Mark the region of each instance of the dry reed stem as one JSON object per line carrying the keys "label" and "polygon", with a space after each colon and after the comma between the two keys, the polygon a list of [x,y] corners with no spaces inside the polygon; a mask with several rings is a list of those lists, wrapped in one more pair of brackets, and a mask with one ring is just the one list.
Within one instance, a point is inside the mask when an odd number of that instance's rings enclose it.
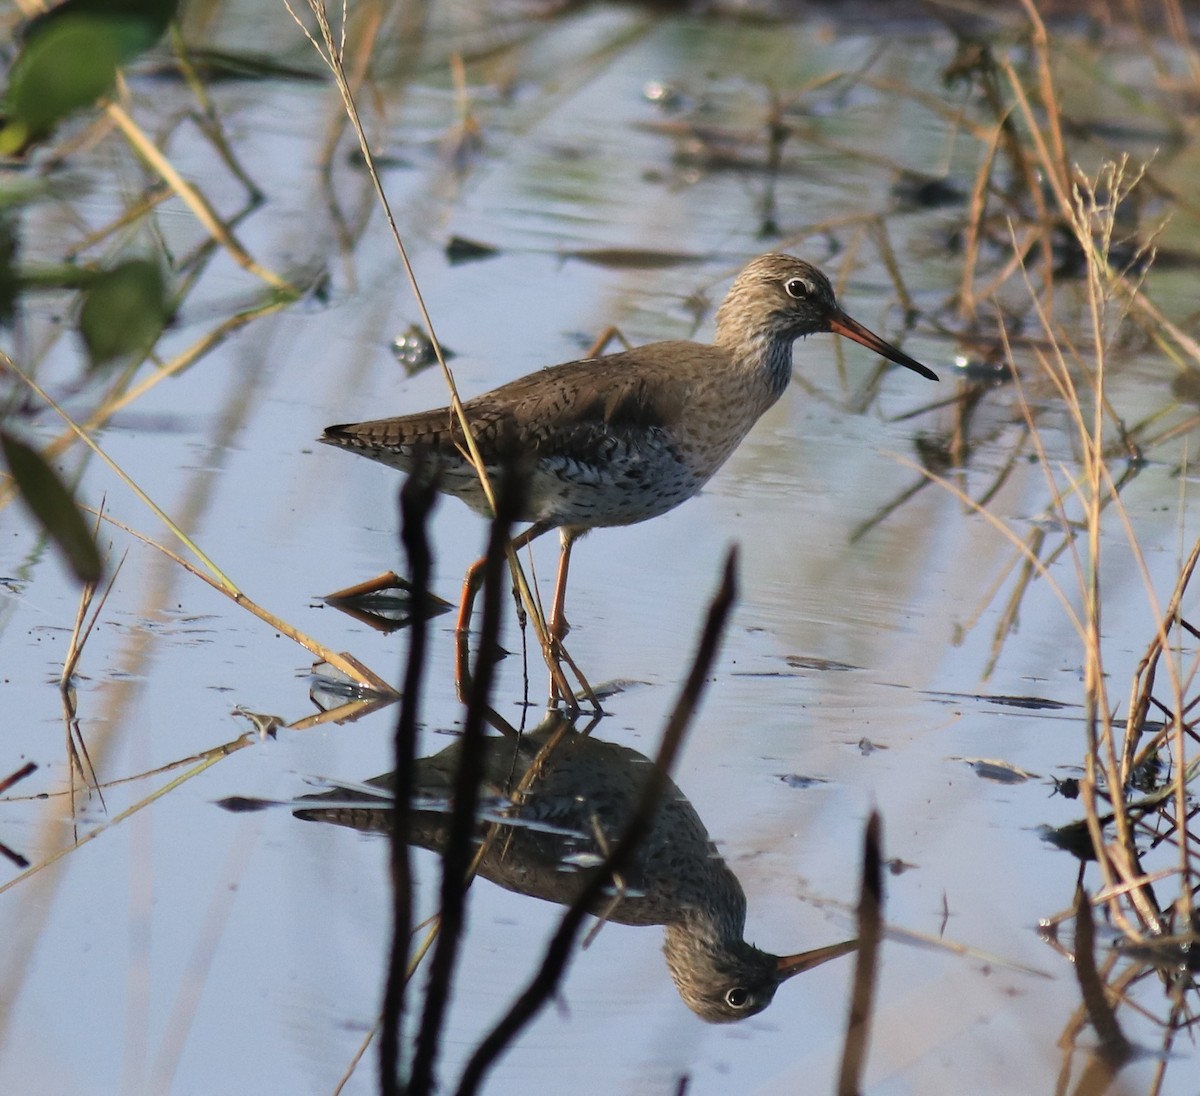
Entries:
{"label": "dry reed stem", "polygon": [[[1015,171],[1023,177],[1026,191],[1034,207],[1033,239],[1040,244],[1043,268],[1047,273],[1046,290],[1048,308],[1052,303],[1053,282],[1048,273],[1053,269],[1051,239],[1051,221],[1041,188],[1038,174],[1020,142],[1014,125],[1010,124],[1012,107],[1000,101],[999,87],[988,83],[997,119],[1005,136],[1007,150]],[[1022,86],[1011,63],[1006,59],[999,62],[999,66],[1009,80],[1019,101],[1023,104],[1026,121],[1036,141],[1040,139]]]}
{"label": "dry reed stem", "polygon": [[[337,706],[286,724],[288,730],[300,732],[329,723],[341,725],[352,723],[382,708],[394,704],[397,698],[394,693],[390,695],[378,695],[366,698],[351,700]],[[361,662],[343,653],[343,656],[364,675],[371,673]]]}
{"label": "dry reed stem", "polygon": [[[1082,479],[1076,484],[1068,473],[1069,494],[1078,496],[1084,506],[1090,565],[1085,569],[1077,554],[1074,561],[1086,607],[1082,624],[1087,674],[1089,766],[1103,758],[1106,783],[1114,790],[1117,841],[1106,850],[1096,810],[1096,775],[1092,770],[1082,786],[1092,839],[1110,892],[1128,893],[1143,925],[1160,930],[1158,911],[1136,860],[1132,826],[1119,794],[1126,772],[1118,765],[1109,711],[1104,698],[1103,670],[1099,652],[1099,515],[1107,503],[1115,502],[1154,606],[1153,589],[1114,481],[1104,460],[1103,429],[1106,411],[1115,419],[1104,393],[1105,304],[1113,284],[1103,259],[1111,239],[1112,214],[1116,203],[1138,179],[1124,187],[1124,162],[1111,167],[1104,177],[1112,203],[1097,203],[1097,185],[1080,184],[1073,189],[1072,225],[1088,258],[1088,306],[1097,361],[1092,377],[1093,413],[1089,422],[1082,411],[1080,396],[1046,312],[1026,278],[1027,288],[1053,349],[1049,358],[1038,353],[1040,364],[1069,410],[1082,446]],[[1018,378],[1018,391],[1023,411],[1051,490],[1052,508],[1069,530],[1063,494],[1055,480]],[[1140,935],[1113,899],[1110,908],[1113,917],[1134,940]],[[1100,217],[1099,245],[1092,237],[1093,221]],[[1184,851],[1181,870],[1187,871],[1187,855]],[[1175,786],[1177,796],[1183,792],[1181,779]],[[1027,564],[1033,565],[1032,553],[1026,553]],[[1074,555],[1073,537],[1067,541]],[[1182,738],[1175,749],[1182,751]]]}
{"label": "dry reed stem", "polygon": [[[370,689],[380,697],[391,701],[397,694],[393,687],[355,658],[344,652],[334,652],[256,603],[241,591],[204,572],[167,547],[109,515],[105,515],[103,519],[160,552],[261,620],[332,666],[363,687]],[[314,723],[327,721],[318,717],[310,717]],[[374,703],[376,698],[367,698],[366,703]]]}
{"label": "dry reed stem", "polygon": [[74,824],[77,812],[75,779],[77,773],[90,791],[96,794],[105,813],[108,809],[100,781],[85,738],[80,728],[76,710],[74,690],[70,687],[60,688],[60,701],[63,711],[63,722],[66,733],[66,751],[69,763],[69,776],[70,814]]}
{"label": "dry reed stem", "polygon": [[180,175],[172,163],[143,132],[124,109],[116,102],[108,101],[104,108],[107,115],[118,127],[134,149],[184,201],[207,232],[226,249],[238,265],[281,292],[291,294],[295,291],[288,281],[261,265],[245,250],[199,190]]}
{"label": "dry reed stem", "polygon": [[[1108,787],[1112,790],[1118,848],[1132,848],[1133,836],[1127,815],[1120,808],[1122,781],[1115,763],[1111,712],[1107,703],[1100,643],[1099,536],[1103,458],[1103,330],[1097,280],[1089,278],[1088,286],[1096,362],[1093,385],[1096,395],[1092,423],[1086,420],[1078,391],[1046,310],[1035,294],[1026,274],[1026,285],[1037,316],[1051,342],[1052,356],[1036,355],[1042,370],[1058,391],[1071,418],[1081,447],[1086,493],[1071,487],[1084,509],[1088,546],[1087,563],[1080,559],[1066,514],[1065,504],[1018,378],[1017,390],[1035,449],[1052,497],[1052,508],[1065,528],[1084,604],[1082,640],[1084,657],[1087,747],[1084,778],[1079,783],[1089,835],[1105,884],[1111,888],[1124,876],[1105,843],[1096,800],[1101,747],[1105,744],[1103,767]],[[1125,932],[1136,937],[1137,932],[1116,904],[1110,910]],[[1089,267],[1096,256],[1089,240],[1087,251]]]}
{"label": "dry reed stem", "polygon": [[[65,691],[69,684],[69,680],[82,650],[82,644],[80,638],[86,616],[94,596],[96,588],[96,582],[87,581],[82,586],[75,620],[69,640],[67,652],[59,681],[60,689]],[[96,540],[99,532],[100,516],[98,511],[92,533],[92,539]],[[108,588],[110,590],[115,574],[110,579]],[[101,558],[102,570],[105,559]],[[102,500],[100,511],[104,508]]]}
{"label": "dry reed stem", "polygon": [[1052,159],[1039,149],[1041,161],[1051,179],[1051,184],[1058,193],[1057,180],[1065,181],[1069,178],[1068,161],[1063,136],[1061,112],[1051,69],[1049,37],[1034,0],[1020,0],[1032,26],[1032,43],[1037,61],[1037,72],[1042,102],[1050,129]]}
{"label": "dry reed stem", "polygon": [[211,767],[225,757],[257,740],[257,736],[252,733],[232,742],[205,752],[203,761],[121,812],[70,844],[58,850],[6,882],[0,885],[0,895],[82,847]]}
{"label": "dry reed stem", "polygon": [[0,350],[0,363],[4,365],[63,419],[71,431],[83,441],[138,497],[167,527],[234,594],[240,594],[236,587],[175,523],[146,493],[57,403],[40,385],[19,368],[7,354]]}
{"label": "dry reed stem", "polygon": [[1090,1023],[1100,1040],[1099,1058],[1113,1073],[1129,1055],[1132,1049],[1122,1032],[1095,961],[1095,929],[1091,905],[1081,885],[1076,890],[1076,925],[1074,967],[1083,1003]]}
{"label": "dry reed stem", "polygon": [[[1071,413],[1082,449],[1083,482],[1071,490],[1083,501],[1088,549],[1088,568],[1075,559],[1085,598],[1085,689],[1088,707],[1088,775],[1082,786],[1089,831],[1107,886],[1110,914],[1134,939],[1139,935],[1126,918],[1117,894],[1125,895],[1149,930],[1160,933],[1163,924],[1144,873],[1140,870],[1132,825],[1122,791],[1129,774],[1135,708],[1130,708],[1123,747],[1118,757],[1111,716],[1106,701],[1100,650],[1100,511],[1114,501],[1156,617],[1158,651],[1168,647],[1167,627],[1170,619],[1159,614],[1149,573],[1104,455],[1104,415],[1110,415],[1124,437],[1124,429],[1106,397],[1104,359],[1109,301],[1120,293],[1126,307],[1162,319],[1161,313],[1107,264],[1117,207],[1140,180],[1145,169],[1129,177],[1125,157],[1101,170],[1094,182],[1082,178],[1070,185],[1059,110],[1052,82],[1046,33],[1030,0],[1022,0],[1033,25],[1040,86],[1050,133],[1048,144],[1035,122],[1029,103],[1010,63],[1004,65],[1047,180],[1087,260],[1087,295],[1094,364],[1085,374],[1092,384],[1092,421],[1085,420],[1079,395],[1046,314],[1025,278],[1039,318],[1054,345],[1054,367],[1040,354],[1041,364]],[[1181,770],[1174,783],[1177,817],[1185,817],[1184,761],[1186,746],[1181,715],[1183,695],[1176,666],[1168,659],[1175,704],[1171,725],[1172,749]],[[1106,847],[1096,808],[1096,765],[1100,763],[1111,794],[1116,840]],[[1180,874],[1186,879],[1189,868],[1186,826],[1180,826]],[[1061,499],[1034,433],[1055,498],[1055,509],[1065,518]],[[1173,324],[1168,330],[1178,345],[1186,346]],[[1134,680],[1133,695],[1138,697],[1137,682],[1148,660],[1144,660]],[[1144,716],[1149,692],[1136,705]],[[1181,888],[1190,911],[1190,887]],[[1183,569],[1189,575],[1194,562]],[[1152,665],[1147,685],[1153,681]]]}
{"label": "dry reed stem", "polygon": [[[1112,166],[1107,177],[1110,204],[1105,210],[1097,207],[1095,185],[1081,184],[1076,188],[1075,226],[1081,237],[1099,213],[1103,230],[1099,249],[1089,252],[1089,296],[1092,306],[1094,334],[1099,350],[1097,386],[1101,393],[1103,381],[1104,309],[1111,283],[1105,258],[1111,238],[1111,226],[1116,204],[1128,190],[1123,187],[1123,163]],[[1125,798],[1121,791],[1131,774],[1120,763],[1130,756],[1126,745],[1119,756],[1113,738],[1111,720],[1106,720],[1103,737],[1107,778],[1111,787],[1119,843],[1111,852],[1122,879],[1133,885],[1142,876]],[[1182,730],[1183,686],[1174,660],[1166,660],[1174,701],[1172,724],[1174,755],[1179,766],[1175,782],[1177,819],[1186,819],[1186,790],[1184,786],[1186,748]],[[1152,582],[1124,506],[1117,499],[1117,511],[1146,587],[1147,597],[1156,620],[1157,639],[1161,649],[1169,647],[1168,626],[1170,619],[1159,609]],[[1131,886],[1129,896],[1144,924],[1157,935],[1164,930],[1154,896],[1148,886]],[[1186,881],[1189,869],[1187,825],[1179,828],[1180,868],[1182,880]],[[1098,453],[1097,477],[1110,490],[1114,490],[1110,470]],[[1096,399],[1094,429],[1098,438],[1101,427],[1101,400]],[[1194,565],[1194,560],[1183,571],[1175,587],[1180,593]],[[1191,902],[1190,887],[1183,885],[1181,896],[1190,912]],[[1114,914],[1120,906],[1115,899],[1109,905]]]}
{"label": "dry reed stem", "polygon": [[[1183,737],[1184,685],[1174,660],[1166,659],[1174,705],[1170,710],[1170,726],[1172,749],[1177,769],[1175,777],[1175,802],[1182,887],[1180,893],[1181,915],[1189,923],[1193,905],[1192,888],[1186,885],[1189,873],[1187,778],[1189,767],[1183,760],[1187,755],[1187,745]],[[1178,622],[1178,607],[1200,556],[1200,541],[1198,539],[1176,583],[1168,611],[1159,610],[1150,575],[1140,551],[1134,553],[1156,621],[1156,635],[1154,639],[1160,652],[1170,647],[1169,624]],[[1117,509],[1130,543],[1135,544],[1133,527],[1125,508],[1119,503]],[[1109,748],[1113,753],[1112,766],[1120,773],[1122,781],[1129,779],[1134,770],[1117,762],[1115,746],[1110,743]],[[1121,762],[1127,762],[1130,752],[1128,740],[1133,734],[1132,707],[1126,729],[1126,742],[1122,743]],[[1126,804],[1122,795],[1113,806],[1123,815]],[[1134,679],[1140,677],[1140,668]]]}
{"label": "dry reed stem", "polygon": [[976,315],[979,298],[974,289],[976,270],[979,261],[983,226],[987,205],[987,197],[992,173],[1006,124],[1001,120],[994,125],[984,151],[984,155],[974,182],[969,199],[963,248],[963,272],[959,287],[959,314],[961,318],[972,318]]}
{"label": "dry reed stem", "polygon": [[[70,682],[87,641],[90,636],[126,560],[128,555],[127,549],[111,574],[91,617],[84,627],[84,619],[92,604],[96,589],[95,583],[86,583],[82,591],[76,619],[69,642],[67,653],[60,678],[60,688],[65,690],[70,687]],[[101,519],[97,513],[97,527]]]}
{"label": "dry reed stem", "polygon": [[[449,392],[451,411],[462,431],[466,455],[479,477],[481,486],[492,512],[496,511],[496,500],[486,467],[463,407],[452,371],[447,363],[438,337],[374,162],[373,152],[360,117],[353,91],[347,79],[343,63],[345,40],[346,11],[343,4],[342,33],[340,42],[335,43],[324,0],[308,0],[309,7],[316,18],[321,37],[320,43],[296,13],[290,0],[284,0],[285,7],[312,45],[333,76],[357,139],[380,206],[405,270],[409,285]],[[544,653],[553,649],[548,625],[537,607],[516,554],[510,547],[507,554],[520,595],[529,613]]]}

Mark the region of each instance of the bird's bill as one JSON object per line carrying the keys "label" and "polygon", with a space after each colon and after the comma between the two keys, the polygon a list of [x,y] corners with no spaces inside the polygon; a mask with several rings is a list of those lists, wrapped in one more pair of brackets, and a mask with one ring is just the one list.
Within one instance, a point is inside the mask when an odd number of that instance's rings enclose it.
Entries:
{"label": "bird's bill", "polygon": [[832,332],[857,342],[893,362],[904,366],[931,380],[938,381],[938,376],[931,369],[905,354],[844,313],[838,312],[831,317],[829,323]]}
{"label": "bird's bill", "polygon": [[777,959],[776,972],[780,981],[809,970],[857,949],[859,940],[855,939],[789,956],[782,956]]}

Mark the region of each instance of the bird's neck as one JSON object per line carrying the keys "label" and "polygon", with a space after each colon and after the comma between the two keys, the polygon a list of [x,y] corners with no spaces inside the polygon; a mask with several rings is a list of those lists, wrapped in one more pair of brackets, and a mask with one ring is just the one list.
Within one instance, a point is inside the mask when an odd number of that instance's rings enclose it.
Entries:
{"label": "bird's neck", "polygon": [[721,977],[721,972],[730,970],[757,950],[743,939],[744,915],[737,927],[728,922],[710,917],[695,916],[666,924],[663,950],[669,971],[680,993],[689,1004],[703,1000],[712,993],[713,982]]}
{"label": "bird's neck", "polygon": [[722,950],[742,941],[747,913],[746,897],[740,883],[722,860],[715,858],[709,866],[716,869],[705,874],[703,895],[693,902],[681,901],[666,926],[667,951],[677,948],[681,951],[696,949]]}
{"label": "bird's neck", "polygon": [[792,339],[783,338],[776,334],[758,333],[738,340],[734,345],[725,345],[739,367],[765,386],[770,395],[770,403],[780,398],[790,382],[793,364]]}

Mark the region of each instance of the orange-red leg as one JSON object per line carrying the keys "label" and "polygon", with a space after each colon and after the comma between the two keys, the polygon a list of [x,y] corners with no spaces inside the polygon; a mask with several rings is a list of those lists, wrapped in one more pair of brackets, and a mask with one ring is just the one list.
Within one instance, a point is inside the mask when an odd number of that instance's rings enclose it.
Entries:
{"label": "orange-red leg", "polygon": [[[468,632],[475,596],[481,583],[486,556],[472,563],[465,574],[459,612],[456,625],[456,633],[461,634]],[[510,541],[513,551],[518,551],[536,538],[553,527],[536,522]]]}
{"label": "orange-red leg", "polygon": [[551,638],[561,643],[570,627],[565,617],[565,600],[571,550],[578,533],[564,528],[560,530],[561,550],[551,616],[549,624]]}

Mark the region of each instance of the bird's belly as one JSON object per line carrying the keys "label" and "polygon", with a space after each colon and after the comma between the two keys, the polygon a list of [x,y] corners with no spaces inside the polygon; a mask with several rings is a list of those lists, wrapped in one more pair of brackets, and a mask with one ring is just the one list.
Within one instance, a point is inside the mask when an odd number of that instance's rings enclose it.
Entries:
{"label": "bird's belly", "polygon": [[[669,439],[656,431],[637,440],[610,435],[598,442],[593,438],[573,452],[536,450],[529,454],[527,493],[518,520],[585,529],[633,524],[659,516],[697,494],[744,437],[748,427],[742,422],[723,422],[715,429],[711,426],[702,434],[677,428]],[[459,453],[440,453],[438,460],[438,489],[456,496],[485,517],[491,511],[474,469]],[[488,459],[488,473],[494,491],[504,477],[501,466]],[[412,454],[404,454],[410,467]]]}
{"label": "bird's belly", "polygon": [[685,462],[666,449],[660,451],[627,453],[616,459],[598,463],[564,457],[543,457],[538,461],[530,482],[529,519],[555,525],[586,528],[625,525],[641,522],[669,511],[698,492],[707,478],[700,476]]}

